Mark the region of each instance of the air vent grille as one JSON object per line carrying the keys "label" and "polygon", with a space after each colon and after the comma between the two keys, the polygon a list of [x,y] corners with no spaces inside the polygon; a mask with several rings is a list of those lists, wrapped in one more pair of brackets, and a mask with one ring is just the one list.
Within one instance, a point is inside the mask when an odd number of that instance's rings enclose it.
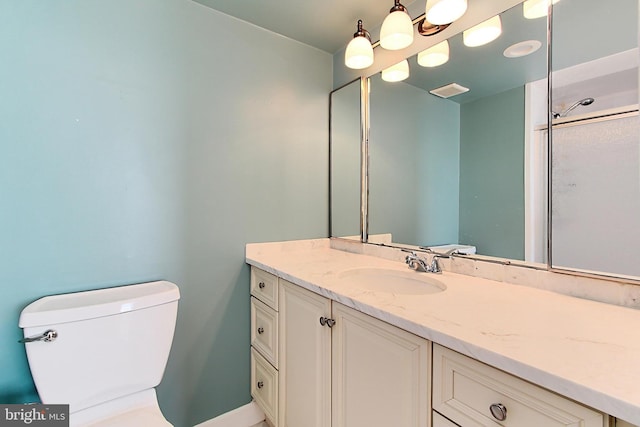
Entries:
{"label": "air vent grille", "polygon": [[456,83],[453,83],[431,90],[430,93],[439,97],[443,98],[447,98],[467,92],[469,88],[460,85]]}

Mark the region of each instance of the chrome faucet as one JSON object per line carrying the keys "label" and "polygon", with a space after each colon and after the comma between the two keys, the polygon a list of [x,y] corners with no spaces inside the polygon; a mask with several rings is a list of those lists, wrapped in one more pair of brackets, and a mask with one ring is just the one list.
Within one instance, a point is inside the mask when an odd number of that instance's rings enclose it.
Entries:
{"label": "chrome faucet", "polygon": [[443,272],[438,262],[439,258],[450,258],[450,253],[442,254],[434,254],[431,259],[431,263],[429,264],[426,259],[419,257],[415,252],[411,251],[405,258],[405,262],[408,266],[410,268],[420,272],[441,273]]}
{"label": "chrome faucet", "polygon": [[431,272],[431,266],[429,266],[426,259],[421,258],[414,252],[410,252],[405,258],[405,262],[410,269],[414,269],[415,271],[426,272]]}

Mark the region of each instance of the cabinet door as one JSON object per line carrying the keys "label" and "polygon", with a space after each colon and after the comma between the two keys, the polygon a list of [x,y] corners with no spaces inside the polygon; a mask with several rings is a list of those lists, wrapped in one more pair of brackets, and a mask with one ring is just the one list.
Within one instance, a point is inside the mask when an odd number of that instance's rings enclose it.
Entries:
{"label": "cabinet door", "polygon": [[281,279],[279,295],[280,384],[279,415],[280,427],[331,427],[331,329],[320,324],[319,317],[329,317],[331,313],[331,304],[330,300]]}
{"label": "cabinet door", "polygon": [[376,319],[334,302],[333,307],[333,317],[336,323],[332,330],[332,393],[333,427],[422,427],[427,426],[430,409],[429,387],[430,379],[430,343],[426,340]]}

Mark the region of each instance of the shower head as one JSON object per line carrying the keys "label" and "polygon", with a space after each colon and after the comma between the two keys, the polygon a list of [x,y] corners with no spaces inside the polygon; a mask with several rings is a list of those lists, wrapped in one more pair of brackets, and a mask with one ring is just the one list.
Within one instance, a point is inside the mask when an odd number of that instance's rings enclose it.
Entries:
{"label": "shower head", "polygon": [[595,100],[594,98],[585,98],[574,103],[569,107],[560,113],[553,112],[553,117],[555,118],[566,117],[571,111],[579,106],[587,106],[592,104]]}
{"label": "shower head", "polygon": [[579,104],[583,106],[587,106],[591,104],[595,101],[594,98],[586,98],[579,101]]}

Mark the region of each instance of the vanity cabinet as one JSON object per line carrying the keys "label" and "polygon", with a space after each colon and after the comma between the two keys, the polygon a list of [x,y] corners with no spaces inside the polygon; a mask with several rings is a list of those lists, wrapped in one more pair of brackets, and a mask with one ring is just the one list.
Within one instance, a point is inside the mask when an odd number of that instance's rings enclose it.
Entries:
{"label": "vanity cabinet", "polygon": [[423,427],[428,425],[430,406],[429,392],[430,386],[430,364],[431,345],[429,341],[340,304],[333,302],[332,307],[332,319],[336,321],[332,331],[332,427]]}
{"label": "vanity cabinet", "polygon": [[280,417],[282,427],[388,427],[423,427],[427,425],[429,398],[428,400],[430,343],[426,340],[297,286],[280,280],[280,350],[281,358],[280,381]]}
{"label": "vanity cabinet", "polygon": [[269,424],[275,427],[485,427],[571,426],[594,427],[635,427],[521,379],[415,335],[256,268],[252,266],[251,289],[251,362],[252,396],[265,413]]}
{"label": "vanity cabinet", "polygon": [[[277,312],[271,313],[274,317],[264,313],[267,308],[252,285],[252,396],[264,411],[271,425],[285,427],[424,427],[428,425],[429,412],[430,358],[431,342],[283,280],[278,278]],[[257,333],[258,328],[270,325],[273,318],[277,318],[278,324],[277,340],[278,344],[277,356],[271,356],[270,344],[265,346],[260,339],[267,332]],[[252,268],[252,283],[260,276],[269,274]]]}
{"label": "vanity cabinet", "polygon": [[432,413],[432,427],[460,427],[434,410]]}
{"label": "vanity cabinet", "polygon": [[499,370],[434,343],[433,350],[433,409],[459,425],[467,427],[493,426],[536,427],[542,426],[549,427],[580,426],[585,427],[608,427],[609,419],[601,413],[572,401]]}
{"label": "vanity cabinet", "polygon": [[283,368],[280,379],[281,388],[280,393],[279,411],[281,418],[281,426],[296,427],[327,427],[331,425],[331,329],[318,323],[320,318],[325,318],[331,315],[331,304],[330,300],[281,279],[279,293],[282,308],[279,328],[280,338],[280,353]]}
{"label": "vanity cabinet", "polygon": [[264,412],[268,421],[273,425],[278,425],[279,374],[278,369],[279,364],[278,345],[278,277],[256,268],[252,267],[251,272],[251,377],[251,395]]}

